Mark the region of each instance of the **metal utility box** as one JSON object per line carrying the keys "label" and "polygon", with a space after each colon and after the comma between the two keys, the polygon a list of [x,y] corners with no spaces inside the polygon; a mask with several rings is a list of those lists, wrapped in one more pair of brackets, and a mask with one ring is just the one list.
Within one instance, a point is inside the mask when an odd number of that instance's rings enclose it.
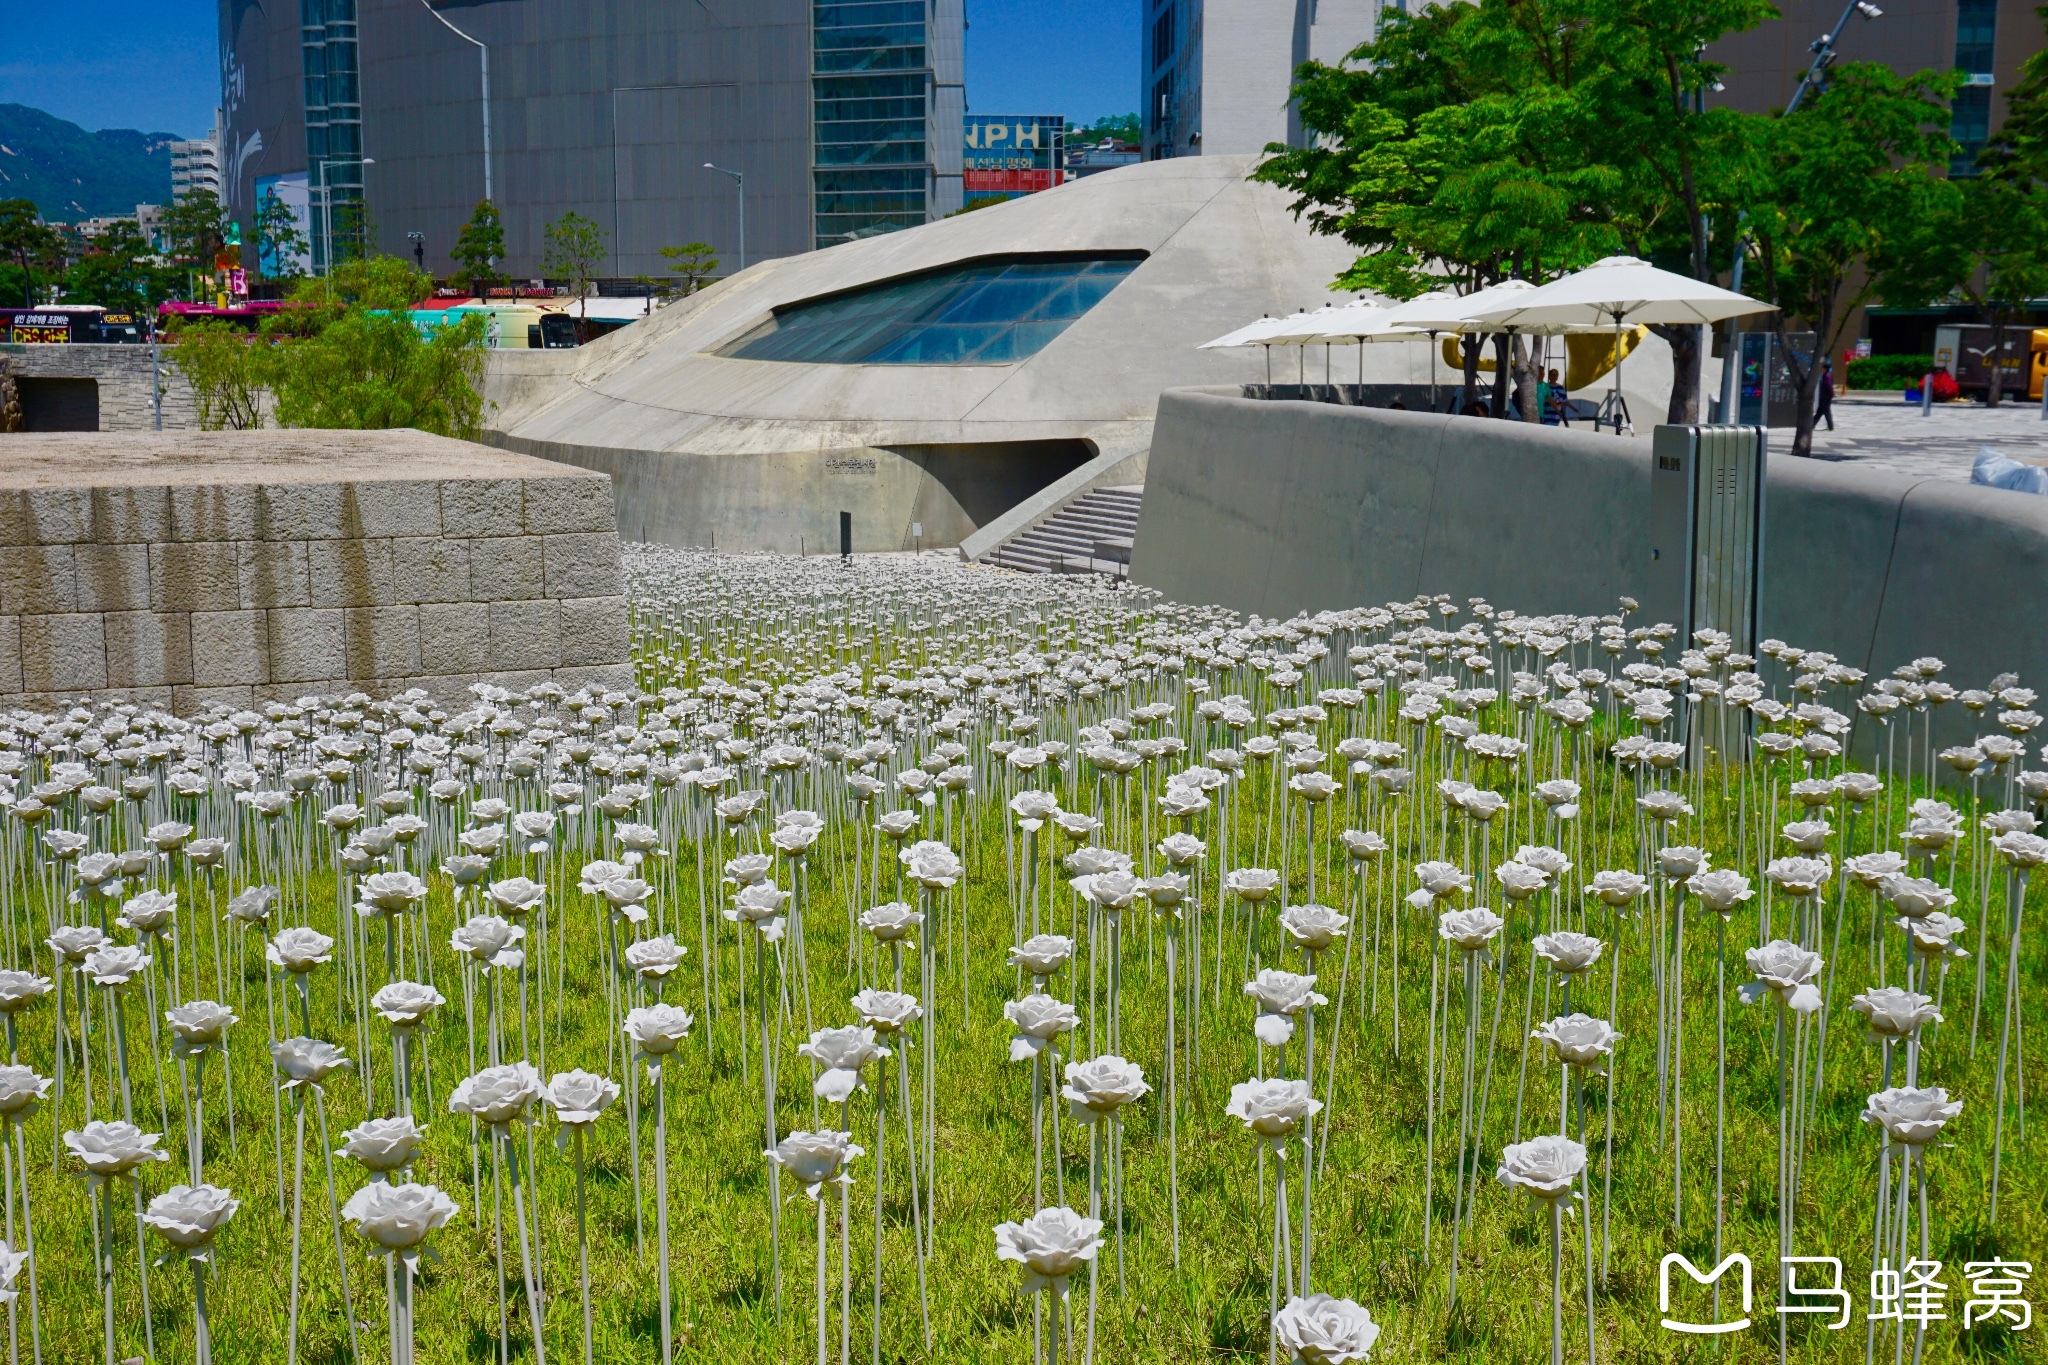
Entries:
{"label": "metal utility box", "polygon": [[1650,557],[1643,607],[1647,623],[1669,622],[1679,629],[1670,657],[1691,644],[1694,631],[1710,628],[1727,633],[1733,653],[1755,653],[1763,558],[1767,444],[1765,428],[1749,425],[1664,426],[1654,429],[1649,533]]}

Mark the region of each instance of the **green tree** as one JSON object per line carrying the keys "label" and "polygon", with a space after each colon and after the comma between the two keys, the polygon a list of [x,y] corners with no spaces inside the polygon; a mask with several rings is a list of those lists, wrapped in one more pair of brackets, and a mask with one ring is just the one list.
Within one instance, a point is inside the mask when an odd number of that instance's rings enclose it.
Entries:
{"label": "green tree", "polygon": [[269,384],[275,350],[271,344],[225,321],[202,319],[179,326],[168,349],[169,362],[184,375],[193,390],[199,424],[203,430],[244,430],[261,426],[262,396]]}
{"label": "green tree", "polygon": [[578,300],[577,337],[579,343],[588,341],[587,326],[582,312],[592,278],[606,253],[605,235],[595,222],[571,211],[546,227],[543,270],[548,275],[569,280]]}
{"label": "green tree", "polygon": [[[1513,276],[1538,281],[1616,250],[1621,238],[1614,222],[1588,207],[1620,193],[1619,171],[1587,155],[1585,126],[1593,116],[1571,82],[1590,63],[1583,24],[1564,23],[1559,6],[1529,5],[1527,15],[1501,0],[1431,8],[1412,16],[1390,16],[1378,37],[1349,55],[1344,66],[1304,65],[1295,86],[1305,124],[1317,134],[1302,148],[1275,147],[1253,176],[1295,191],[1294,208],[1322,232],[1342,236],[1362,253],[1333,286],[1407,298],[1447,284],[1465,293]],[[1527,353],[1497,337],[1496,412],[1504,411],[1512,362]],[[1467,392],[1477,383],[1478,337],[1467,337],[1465,348]]]}
{"label": "green tree", "polygon": [[1101,117],[1084,126],[1070,127],[1065,134],[1068,145],[1095,144],[1107,139],[1133,144],[1142,142],[1142,129],[1139,117],[1135,112]]}
{"label": "green tree", "polygon": [[377,226],[368,202],[360,197],[350,198],[337,198],[332,209],[330,269],[347,262],[368,259],[373,255],[377,234]]}
{"label": "green tree", "polygon": [[91,240],[65,277],[65,297],[76,302],[97,304],[116,311],[145,312],[172,294],[177,275],[161,266],[152,246],[134,220],[117,220]]}
{"label": "green tree", "polygon": [[[1714,224],[1720,220],[1728,238],[1734,237],[1733,206],[1741,167],[1760,120],[1723,108],[1707,108],[1707,98],[1725,69],[1700,55],[1725,35],[1750,29],[1777,14],[1770,0],[1585,0],[1588,38],[1597,58],[1581,87],[1590,116],[1585,125],[1594,157],[1619,169],[1618,193],[1593,208],[1612,215],[1628,250],[1703,281],[1715,281],[1717,260],[1732,260],[1732,244],[1715,251]],[[1697,422],[1705,336],[1700,326],[1657,326],[1652,329],[1673,347],[1674,382],[1666,420],[1673,423]]]}
{"label": "green tree", "polygon": [[301,259],[310,257],[310,245],[304,232],[300,230],[296,213],[273,190],[263,195],[253,222],[259,268],[268,270],[267,262],[276,262],[276,272],[271,278],[287,281],[298,279],[304,275]]}
{"label": "green tree", "polygon": [[670,269],[679,277],[678,281],[682,294],[686,296],[695,292],[705,284],[717,269],[720,263],[711,245],[700,241],[688,243],[678,247],[662,247],[659,253],[671,262]]}
{"label": "green tree", "polygon": [[[1901,252],[1899,267],[1887,278],[1886,303],[1901,306],[1924,305],[1958,293],[1978,308],[1992,329],[1992,355],[2003,358],[2007,330],[2022,318],[2029,301],[2048,294],[2048,174],[2048,51],[2030,56],[2009,96],[2007,120],[1974,159],[1974,174],[1956,182],[1956,193],[1941,199],[1916,251]],[[2004,393],[2005,366],[1994,364],[1992,368],[1986,406],[1998,406]]]}
{"label": "green tree", "polygon": [[13,264],[18,275],[23,307],[35,306],[34,290],[36,275],[40,271],[47,275],[57,274],[62,242],[55,230],[44,224],[33,202],[24,198],[0,200],[0,251]]}
{"label": "green tree", "polygon": [[478,203],[470,219],[461,229],[451,255],[462,267],[467,286],[472,294],[485,297],[490,286],[504,278],[496,269],[495,263],[505,256],[505,241],[501,214],[490,200],[483,200]]}
{"label": "green tree", "polygon": [[201,189],[188,192],[184,199],[165,210],[161,221],[167,254],[172,260],[203,272],[212,270],[216,255],[227,241],[228,215],[213,191]]}
{"label": "green tree", "polygon": [[[1916,289],[1930,230],[1954,210],[1959,187],[1945,176],[1954,144],[1947,132],[1954,76],[1930,71],[1904,76],[1877,64],[1847,63],[1833,69],[1828,87],[1796,114],[1771,121],[1752,170],[1750,221],[1764,296],[1779,308],[1778,334],[1798,391],[1793,453],[1810,454],[1821,359],[1836,351],[1856,307],[1877,296]],[[1815,355],[1800,355],[1789,346],[1786,334],[1794,318],[1817,334]]]}
{"label": "green tree", "polygon": [[279,426],[338,429],[412,428],[471,440],[481,433],[483,409],[481,386],[486,358],[484,317],[474,314],[441,328],[425,340],[406,314],[351,304],[316,333],[279,344],[267,365]]}
{"label": "green tree", "polygon": [[291,324],[292,331],[313,331],[338,317],[342,310],[353,307],[382,312],[404,312],[433,295],[433,279],[402,258],[378,255],[337,262],[326,275],[299,280],[288,299],[299,307],[287,311],[287,319],[296,314],[302,320]]}

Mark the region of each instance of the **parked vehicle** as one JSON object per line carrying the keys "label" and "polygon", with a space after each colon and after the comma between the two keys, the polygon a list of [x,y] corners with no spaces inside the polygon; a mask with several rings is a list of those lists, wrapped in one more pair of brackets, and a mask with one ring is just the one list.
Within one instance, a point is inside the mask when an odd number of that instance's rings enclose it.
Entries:
{"label": "parked vehicle", "polygon": [[146,334],[133,314],[110,312],[100,305],[76,304],[54,304],[37,308],[0,308],[0,340],[13,344],[81,344],[146,340]]}
{"label": "parked vehicle", "polygon": [[[1992,366],[1992,328],[1987,325],[1950,325],[1936,328],[1934,358],[1935,367],[1949,371],[1963,394],[1981,399],[1988,395]],[[1997,363],[2004,371],[2001,393],[2013,399],[2039,400],[2043,393],[2044,379],[2048,379],[2048,329],[2013,326],[2007,327]]]}

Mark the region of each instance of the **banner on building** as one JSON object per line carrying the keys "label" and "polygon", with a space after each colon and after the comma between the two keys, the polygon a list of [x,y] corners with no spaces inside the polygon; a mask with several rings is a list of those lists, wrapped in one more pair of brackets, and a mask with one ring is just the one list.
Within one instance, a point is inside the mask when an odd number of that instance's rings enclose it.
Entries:
{"label": "banner on building", "polygon": [[1012,198],[1054,187],[1065,180],[1064,117],[980,115],[964,117],[963,187],[966,199]]}

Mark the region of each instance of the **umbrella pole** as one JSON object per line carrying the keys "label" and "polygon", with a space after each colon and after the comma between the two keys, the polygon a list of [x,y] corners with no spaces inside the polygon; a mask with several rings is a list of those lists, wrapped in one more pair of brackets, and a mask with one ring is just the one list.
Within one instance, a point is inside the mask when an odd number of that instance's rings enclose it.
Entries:
{"label": "umbrella pole", "polygon": [[1271,361],[1271,346],[1268,344],[1262,348],[1265,354],[1266,368],[1266,382],[1269,388],[1272,382]]}
{"label": "umbrella pole", "polygon": [[1621,368],[1623,359],[1621,319],[1618,311],[1614,314],[1615,330],[1615,357],[1611,412],[1614,434],[1621,435],[1622,415],[1624,410],[1621,385]]}
{"label": "umbrella pole", "polygon": [[1437,356],[1437,334],[1434,330],[1428,333],[1429,338],[1431,362],[1431,410],[1434,414],[1438,409],[1437,374],[1436,360]]}

